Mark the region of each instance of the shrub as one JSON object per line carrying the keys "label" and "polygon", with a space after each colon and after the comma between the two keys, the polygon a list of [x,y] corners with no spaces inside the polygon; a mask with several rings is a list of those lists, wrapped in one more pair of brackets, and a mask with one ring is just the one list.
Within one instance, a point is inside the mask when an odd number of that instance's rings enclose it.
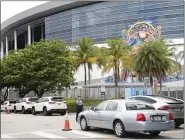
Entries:
{"label": "shrub", "polygon": [[[65,100],[67,101],[68,111],[70,113],[76,112],[76,100],[69,99]],[[85,110],[87,106],[95,106],[101,102],[103,100],[83,100],[83,105]]]}

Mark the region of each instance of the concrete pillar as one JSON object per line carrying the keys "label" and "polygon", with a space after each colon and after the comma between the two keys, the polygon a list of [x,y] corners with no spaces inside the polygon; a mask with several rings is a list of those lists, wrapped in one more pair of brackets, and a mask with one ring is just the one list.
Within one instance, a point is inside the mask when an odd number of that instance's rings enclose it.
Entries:
{"label": "concrete pillar", "polygon": [[1,42],[1,59],[3,59],[4,53],[4,45],[2,40]]}
{"label": "concrete pillar", "polygon": [[9,46],[8,41],[8,36],[6,36],[6,57],[8,54],[8,50]]}
{"label": "concrete pillar", "polygon": [[32,43],[34,43],[34,26],[32,29]]}
{"label": "concrete pillar", "polygon": [[41,40],[44,39],[44,35],[43,32],[44,34],[43,29],[43,24],[41,24]]}
{"label": "concrete pillar", "polygon": [[31,44],[31,25],[28,25],[28,44]]}
{"label": "concrete pillar", "polygon": [[17,50],[17,31],[14,31],[14,50]]}

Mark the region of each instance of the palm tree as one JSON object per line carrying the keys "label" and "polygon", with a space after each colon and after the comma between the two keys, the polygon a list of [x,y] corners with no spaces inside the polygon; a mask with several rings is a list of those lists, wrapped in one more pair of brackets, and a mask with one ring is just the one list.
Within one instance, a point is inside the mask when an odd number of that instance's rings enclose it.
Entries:
{"label": "palm tree", "polygon": [[179,52],[177,56],[179,59],[180,57],[181,62],[184,58],[184,50],[183,50]]}
{"label": "palm tree", "polygon": [[118,83],[120,67],[122,63],[122,67],[124,65],[124,61],[122,60],[125,60],[129,58],[128,52],[129,52],[130,47],[125,47],[125,45],[122,39],[120,38],[116,38],[111,40],[106,40],[106,44],[107,43],[109,47],[108,48],[102,47],[97,50],[98,51],[97,54],[98,54],[97,63],[98,66],[103,69],[103,72],[109,72],[112,68],[113,70],[114,75],[115,89],[115,94],[117,91]]}
{"label": "palm tree", "polygon": [[[162,89],[162,79],[168,74],[174,71],[174,67],[179,67],[180,64],[175,61],[176,60],[171,59],[171,56],[173,56],[173,48],[168,48],[166,45],[165,41],[161,39],[162,40],[157,40],[143,43],[140,48],[136,53],[136,54],[133,59],[133,68],[137,73],[139,76],[144,77],[155,77],[160,80],[160,92]],[[152,82],[153,84],[153,81]]]}
{"label": "palm tree", "polygon": [[119,73],[121,67],[122,69],[125,65],[129,65],[126,63],[129,61],[126,61],[131,59],[129,52],[131,51],[131,47],[126,47],[122,39],[120,38],[114,38],[116,39],[108,40],[106,41],[109,47],[108,50],[108,56],[106,66],[105,64],[104,69],[105,71],[109,70],[108,71],[112,68],[113,68],[115,83],[115,87],[119,86],[118,85]]}
{"label": "palm tree", "polygon": [[[95,62],[93,60],[92,54],[93,55],[92,53],[94,44],[95,44],[95,41],[93,39],[89,38],[86,38],[84,37],[82,38],[78,40],[77,39],[78,47],[75,49],[74,56],[75,54],[74,59],[75,60],[77,67],[76,65],[77,69],[82,65],[84,66],[84,74],[85,78],[84,80],[86,86],[87,83],[87,67],[88,65],[89,73],[90,75],[91,64],[91,63]],[[85,97],[86,95],[86,89],[85,91]]]}

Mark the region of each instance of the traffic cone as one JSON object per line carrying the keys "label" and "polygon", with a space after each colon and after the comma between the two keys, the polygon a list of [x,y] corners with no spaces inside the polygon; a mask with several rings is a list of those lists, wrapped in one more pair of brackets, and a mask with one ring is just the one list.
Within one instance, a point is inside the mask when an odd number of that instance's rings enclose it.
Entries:
{"label": "traffic cone", "polygon": [[70,125],[68,115],[67,111],[66,113],[65,122],[64,129],[61,130],[64,131],[71,131],[73,129],[70,129]]}
{"label": "traffic cone", "polygon": [[7,110],[7,114],[10,114],[10,110],[8,106]]}

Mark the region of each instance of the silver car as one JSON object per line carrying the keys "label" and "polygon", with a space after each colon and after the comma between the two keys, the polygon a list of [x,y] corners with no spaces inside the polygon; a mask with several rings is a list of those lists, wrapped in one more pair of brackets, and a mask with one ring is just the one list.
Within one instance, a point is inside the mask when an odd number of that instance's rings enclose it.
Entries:
{"label": "silver car", "polygon": [[129,132],[148,132],[153,136],[157,136],[159,135],[161,131],[165,131],[170,130],[175,128],[175,125],[172,114],[166,111],[157,110],[151,105],[144,102],[133,100],[126,100],[121,99],[117,100],[110,100],[104,101],[97,105],[97,106],[90,110],[86,110],[80,113],[77,120],[80,125],[82,130],[86,131],[90,129],[90,127],[94,127],[106,129],[114,130],[115,133],[117,137],[125,137],[128,131]]}
{"label": "silver car", "polygon": [[176,128],[177,127],[178,127],[182,124],[184,124],[184,102],[181,101],[170,97],[162,96],[135,96],[128,98],[134,100],[144,101],[150,104],[156,108],[154,109],[161,110],[166,110],[172,113],[172,114],[174,118]]}

